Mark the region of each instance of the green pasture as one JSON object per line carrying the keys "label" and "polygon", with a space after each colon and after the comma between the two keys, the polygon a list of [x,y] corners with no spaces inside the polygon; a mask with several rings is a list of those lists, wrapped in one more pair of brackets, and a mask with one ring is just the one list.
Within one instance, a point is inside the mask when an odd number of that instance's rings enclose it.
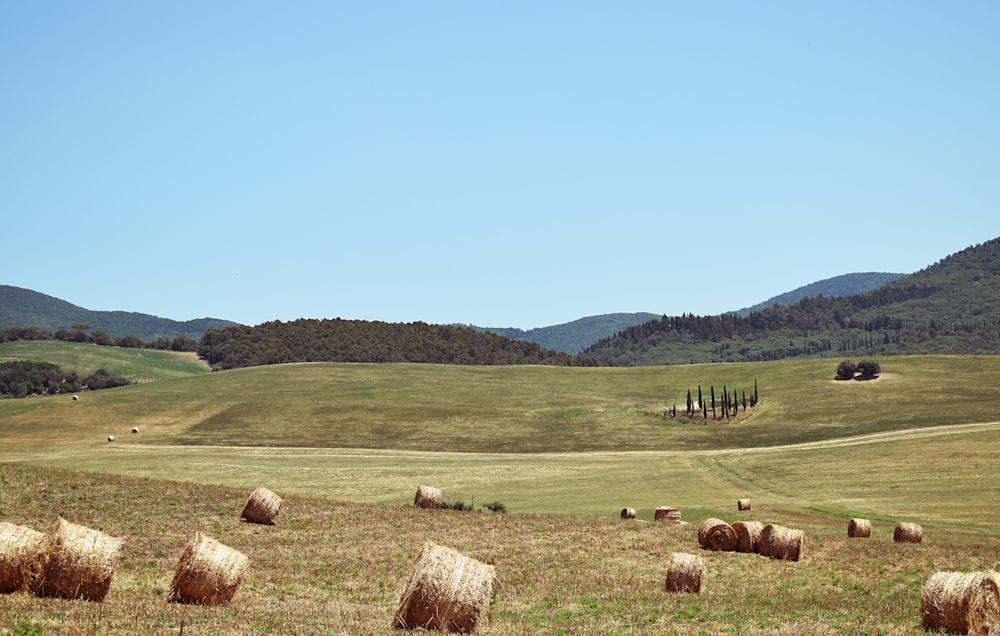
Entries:
{"label": "green pasture", "polygon": [[14,341],[0,344],[0,361],[17,360],[31,360],[51,363],[81,375],[88,375],[101,368],[106,369],[112,376],[128,378],[137,382],[145,382],[170,379],[209,372],[209,367],[192,353],[186,353],[130,348],[107,347],[90,344],[66,342],[54,340],[36,341]]}
{"label": "green pasture", "polygon": [[[0,401],[0,461],[248,488],[263,484],[277,491],[364,502],[407,503],[420,483],[441,487],[451,499],[478,504],[501,500],[513,512],[547,512],[610,517],[627,505],[649,519],[659,505],[679,506],[689,518],[729,513],[737,498],[750,497],[760,514],[800,509],[839,517],[862,516],[970,526],[994,533],[1000,510],[991,505],[1000,471],[1000,402],[994,392],[1000,381],[1000,359],[982,356],[925,356],[880,359],[883,377],[871,382],[833,381],[838,358],[746,364],[631,368],[481,367],[398,364],[294,364],[192,375],[81,395],[77,402],[63,396]],[[683,411],[687,390],[749,391],[757,380],[761,405],[728,421],[663,415],[674,404]]]}

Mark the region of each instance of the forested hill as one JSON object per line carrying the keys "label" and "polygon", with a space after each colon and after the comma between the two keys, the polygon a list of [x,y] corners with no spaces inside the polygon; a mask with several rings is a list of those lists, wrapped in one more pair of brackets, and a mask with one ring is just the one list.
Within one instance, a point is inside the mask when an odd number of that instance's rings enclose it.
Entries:
{"label": "forested hill", "polygon": [[121,311],[93,311],[35,291],[7,285],[0,285],[0,327],[14,326],[35,327],[43,331],[68,330],[79,324],[86,324],[89,329],[102,331],[114,339],[127,336],[133,336],[145,341],[153,341],[161,338],[172,339],[181,335],[197,342],[209,328],[223,328],[237,323],[210,317],[186,321],[177,321],[146,314]]}
{"label": "forested hill", "polygon": [[688,314],[651,321],[624,330],[587,348],[582,355],[593,356],[603,365],[621,366],[774,360],[791,357],[821,356],[848,359],[880,355],[925,354],[1000,354],[1000,237],[958,252],[921,271],[865,294],[836,298],[807,298],[791,306],[776,306],[742,316],[732,314],[702,317]]}
{"label": "forested hill", "polygon": [[543,347],[571,354],[578,354],[588,346],[625,328],[659,318],[659,314],[645,313],[615,313],[587,317],[563,324],[525,330],[517,328],[498,328],[471,326],[475,330],[492,332],[516,340],[523,340],[536,343]]}
{"label": "forested hill", "polygon": [[201,338],[198,354],[216,369],[225,369],[294,362],[400,362],[480,365],[537,364],[564,366],[596,366],[595,360],[552,351],[534,343],[514,340],[491,333],[480,332],[471,328],[415,323],[390,323],[336,319],[301,319],[289,322],[273,321],[252,327],[231,326],[221,330],[210,330]]}
{"label": "forested hill", "polygon": [[832,298],[855,295],[869,292],[905,277],[907,274],[893,273],[866,272],[846,274],[826,279],[809,284],[771,298],[756,305],[736,311],[738,315],[747,316],[753,312],[758,311],[777,305],[792,305],[806,298],[822,296]]}

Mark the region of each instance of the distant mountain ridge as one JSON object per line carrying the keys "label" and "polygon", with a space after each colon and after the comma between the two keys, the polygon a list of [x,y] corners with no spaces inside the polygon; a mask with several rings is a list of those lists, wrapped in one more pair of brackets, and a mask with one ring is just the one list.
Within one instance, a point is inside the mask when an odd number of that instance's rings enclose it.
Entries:
{"label": "distant mountain ridge", "polygon": [[55,332],[61,329],[71,329],[74,324],[87,324],[91,330],[102,330],[112,338],[134,336],[147,342],[161,338],[172,339],[182,335],[198,342],[206,330],[214,328],[221,329],[239,323],[213,318],[203,318],[186,321],[178,321],[140,313],[120,311],[95,311],[86,309],[42,293],[14,286],[0,285],[0,327],[14,326],[27,327],[35,326],[43,331]]}
{"label": "distant mountain ridge", "polygon": [[659,318],[660,314],[644,313],[615,313],[582,318],[568,323],[526,330],[515,328],[498,328],[471,326],[475,330],[495,333],[512,339],[533,342],[546,348],[575,355],[592,344],[625,328]]}
{"label": "distant mountain ridge", "polygon": [[734,312],[738,315],[747,316],[754,312],[776,305],[793,305],[806,298],[814,298],[822,295],[827,298],[833,298],[856,295],[872,291],[909,275],[908,274],[894,273],[867,272],[846,274],[818,281],[779,295],[757,304]]}

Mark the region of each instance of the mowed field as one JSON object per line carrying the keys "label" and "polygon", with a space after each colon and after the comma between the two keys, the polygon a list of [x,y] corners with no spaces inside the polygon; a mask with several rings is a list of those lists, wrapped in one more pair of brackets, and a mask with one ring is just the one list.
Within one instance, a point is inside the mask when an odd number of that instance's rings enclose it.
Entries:
{"label": "mowed field", "polygon": [[[105,391],[0,402],[0,520],[45,527],[58,515],[129,537],[122,573],[103,607],[13,596],[0,616],[37,633],[180,633],[249,633],[391,633],[392,610],[422,542],[431,539],[497,564],[499,583],[484,632],[502,634],[565,633],[920,633],[919,588],[938,569],[984,569],[1000,563],[1000,508],[995,504],[1000,466],[1000,360],[994,357],[923,356],[879,359],[884,375],[872,383],[833,381],[838,359],[631,369],[305,364],[194,374]],[[197,528],[245,550],[256,564],[231,608],[178,608],[163,602],[178,552]],[[752,519],[802,528],[808,537],[804,560],[798,563],[698,549],[695,524],[707,517]],[[752,391],[756,380],[761,404],[731,421],[663,417],[673,403],[683,410],[687,389]],[[661,587],[672,551],[702,554],[710,567],[703,595],[666,595]],[[250,489],[263,484],[286,498],[278,527],[259,527],[235,520]],[[454,501],[476,504],[477,513],[415,510],[409,505],[418,484],[438,486]],[[920,522],[926,539],[918,546],[891,543],[896,521]],[[846,539],[846,523],[852,516],[872,519],[872,539]],[[681,508],[686,525],[653,524],[653,509],[663,505]],[[504,502],[508,515],[479,512],[481,503]],[[637,508],[638,521],[621,521],[617,515],[623,506]],[[737,498],[751,498],[752,512],[736,512]]]}

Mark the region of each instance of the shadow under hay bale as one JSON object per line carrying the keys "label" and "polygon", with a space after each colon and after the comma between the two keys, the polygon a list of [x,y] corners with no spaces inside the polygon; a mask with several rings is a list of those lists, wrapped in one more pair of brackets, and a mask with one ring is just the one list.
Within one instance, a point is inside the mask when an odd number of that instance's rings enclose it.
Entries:
{"label": "shadow under hay bale", "polygon": [[848,538],[869,538],[871,534],[871,525],[870,520],[858,518],[853,518],[849,520],[848,527]]}
{"label": "shadow under hay bale", "polygon": [[684,553],[676,552],[671,555],[664,589],[668,592],[682,592],[697,593],[701,592],[707,569],[704,559],[700,556]]}
{"label": "shadow under hay bale", "polygon": [[621,519],[636,519],[636,512],[634,508],[626,507],[621,509],[620,515]]}
{"label": "shadow under hay bale", "polygon": [[759,547],[762,529],[764,524],[758,521],[735,521],[731,526],[736,536],[736,540],[735,551],[742,553],[755,553],[759,551]]}
{"label": "shadow under hay bale", "polygon": [[277,494],[262,486],[257,488],[252,492],[241,513],[241,519],[253,523],[267,525],[274,525],[283,500]]}
{"label": "shadow under hay bale", "polygon": [[441,508],[443,495],[440,489],[429,486],[418,486],[414,499],[413,505],[418,508],[437,509]]}
{"label": "shadow under hay bale", "polygon": [[901,522],[896,525],[894,530],[893,539],[895,543],[914,543],[918,544],[922,542],[922,528],[919,524],[913,523]]}
{"label": "shadow under hay bale", "polygon": [[474,632],[481,616],[488,610],[493,590],[494,567],[463,555],[449,548],[427,542],[423,546],[399,603],[394,619],[394,627],[401,629],[432,629],[440,631],[466,633]]}
{"label": "shadow under hay bale", "polygon": [[1000,589],[994,572],[974,572],[970,573],[952,572],[935,572],[922,589],[920,607],[924,630],[944,630],[955,633],[981,635],[1000,633]]}
{"label": "shadow under hay bale", "polygon": [[193,539],[185,548],[179,560],[168,596],[168,602],[207,605],[229,605],[244,577],[249,565],[249,558],[242,553],[198,532]]}
{"label": "shadow under hay bale", "polygon": [[751,511],[751,504],[750,499],[744,498],[742,499],[738,499],[737,504],[738,511]]}
{"label": "shadow under hay bale", "polygon": [[737,539],[734,529],[726,522],[716,518],[708,518],[701,522],[698,527],[698,542],[701,547],[708,550],[719,551],[731,551],[735,550]]}
{"label": "shadow under hay bale", "polygon": [[805,542],[805,536],[803,531],[789,528],[774,524],[768,524],[762,527],[758,553],[771,558],[797,561],[801,559],[803,547]]}
{"label": "shadow under hay bale", "polygon": [[125,539],[108,535],[100,531],[71,523],[59,517],[57,529],[47,538],[47,548],[43,558],[42,574],[28,585],[36,596],[69,599],[80,599],[95,602],[102,602],[109,590],[120,558],[120,551]]}
{"label": "shadow under hay bale", "polygon": [[5,594],[21,591],[28,588],[29,583],[42,574],[43,559],[47,545],[47,540],[45,534],[30,528],[6,522],[0,522],[0,593]]}
{"label": "shadow under hay bale", "polygon": [[677,523],[681,521],[681,511],[682,510],[666,506],[660,506],[655,509],[654,514],[654,521],[661,522]]}

